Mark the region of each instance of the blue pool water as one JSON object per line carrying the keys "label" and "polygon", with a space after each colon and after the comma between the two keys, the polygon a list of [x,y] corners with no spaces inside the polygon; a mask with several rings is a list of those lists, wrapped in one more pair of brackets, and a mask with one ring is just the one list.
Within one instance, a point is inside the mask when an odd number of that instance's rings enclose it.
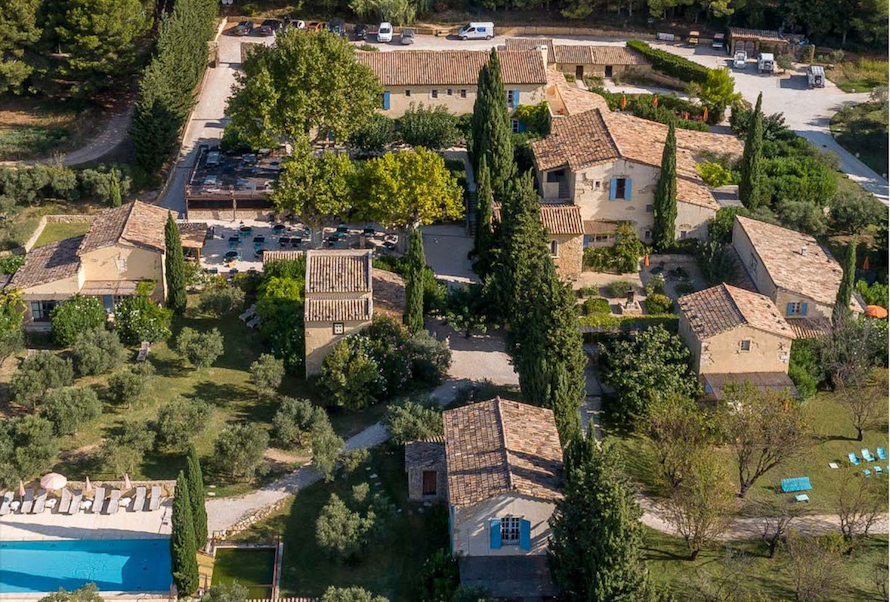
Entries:
{"label": "blue pool water", "polygon": [[92,581],[100,591],[168,592],[172,583],[169,539],[132,539],[123,540],[35,541],[13,542],[0,542],[0,593],[40,593],[57,591],[60,586],[70,591]]}

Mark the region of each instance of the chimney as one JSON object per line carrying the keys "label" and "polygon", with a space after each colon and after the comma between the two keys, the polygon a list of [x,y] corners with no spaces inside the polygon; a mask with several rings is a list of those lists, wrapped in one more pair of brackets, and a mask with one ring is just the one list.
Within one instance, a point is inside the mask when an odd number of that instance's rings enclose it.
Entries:
{"label": "chimney", "polygon": [[542,55],[544,67],[547,68],[549,64],[548,59],[548,48],[546,44],[541,44],[536,47]]}
{"label": "chimney", "polygon": [[807,256],[808,249],[808,245],[804,245],[801,249],[801,255],[805,257]]}

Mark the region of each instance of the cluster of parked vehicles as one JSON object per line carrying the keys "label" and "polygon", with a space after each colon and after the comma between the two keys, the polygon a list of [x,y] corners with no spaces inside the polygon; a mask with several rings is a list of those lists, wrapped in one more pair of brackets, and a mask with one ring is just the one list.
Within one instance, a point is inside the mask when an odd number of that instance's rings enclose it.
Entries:
{"label": "cluster of parked vehicles", "polygon": [[[289,28],[312,31],[328,31],[342,37],[350,36],[342,19],[334,19],[329,22],[322,22],[297,20],[286,16],[280,19],[267,19],[257,24],[250,20],[240,21],[232,30],[233,35],[240,36],[273,36]],[[490,40],[494,35],[494,25],[490,22],[470,22],[459,30],[457,36],[460,40],[477,39]],[[381,43],[392,43],[396,31],[390,22],[381,22],[378,27],[376,33],[376,40]],[[367,40],[370,32],[368,26],[362,23],[354,25],[351,34],[352,39],[359,41]],[[414,44],[416,33],[414,29],[406,28],[399,33],[399,42],[404,45]]]}

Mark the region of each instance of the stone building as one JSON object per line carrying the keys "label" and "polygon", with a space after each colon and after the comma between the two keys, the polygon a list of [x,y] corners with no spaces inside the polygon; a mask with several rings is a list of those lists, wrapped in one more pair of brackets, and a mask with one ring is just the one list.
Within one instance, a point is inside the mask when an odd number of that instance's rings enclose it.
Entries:
{"label": "stone building", "polygon": [[447,500],[447,478],[445,456],[445,444],[443,439],[427,441],[410,441],[405,444],[405,463],[408,480],[408,499],[413,502],[442,501]]}
{"label": "stone building", "polygon": [[[542,203],[539,207],[540,219],[546,231],[550,253],[559,274],[563,279],[574,280],[580,277],[583,258],[583,240],[584,232],[579,208],[575,205],[564,203]],[[499,222],[501,219],[500,206],[496,204],[493,208],[493,220]]]}
{"label": "stone building", "polygon": [[619,77],[625,74],[627,70],[644,71],[651,70],[651,65],[643,56],[624,46],[606,45],[556,45],[551,38],[508,38],[505,42],[505,50],[528,50],[542,47],[546,49],[548,66],[552,65],[562,72],[572,74],[578,79],[586,77]]}

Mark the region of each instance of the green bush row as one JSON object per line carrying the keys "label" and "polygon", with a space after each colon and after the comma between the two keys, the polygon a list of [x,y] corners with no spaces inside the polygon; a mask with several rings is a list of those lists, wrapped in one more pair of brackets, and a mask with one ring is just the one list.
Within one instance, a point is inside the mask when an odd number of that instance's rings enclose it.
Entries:
{"label": "green bush row", "polygon": [[703,83],[707,80],[708,68],[669,52],[653,48],[648,43],[638,40],[629,40],[626,45],[631,49],[640,53],[652,63],[654,69],[670,76],[689,82]]}
{"label": "green bush row", "polygon": [[632,331],[661,325],[669,330],[676,331],[678,323],[678,317],[672,314],[630,315],[596,314],[591,314],[579,317],[580,326],[607,331]]}

